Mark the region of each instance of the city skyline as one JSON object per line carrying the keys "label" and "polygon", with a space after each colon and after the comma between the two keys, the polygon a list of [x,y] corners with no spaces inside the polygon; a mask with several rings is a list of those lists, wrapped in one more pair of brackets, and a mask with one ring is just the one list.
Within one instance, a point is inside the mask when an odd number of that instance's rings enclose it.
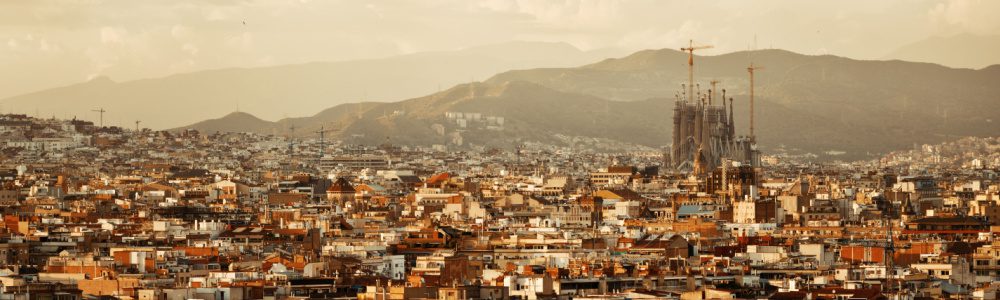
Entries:
{"label": "city skyline", "polygon": [[787,1],[441,0],[419,1],[221,0],[197,1],[42,0],[0,2],[0,114],[0,299],[413,300],[714,300],[718,299],[845,300],[999,299],[1000,291],[1000,49],[1000,1]]}

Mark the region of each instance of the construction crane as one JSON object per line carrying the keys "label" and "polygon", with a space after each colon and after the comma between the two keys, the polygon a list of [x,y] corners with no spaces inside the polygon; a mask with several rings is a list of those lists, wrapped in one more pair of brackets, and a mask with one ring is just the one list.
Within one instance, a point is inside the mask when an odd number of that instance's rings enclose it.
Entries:
{"label": "construction crane", "polygon": [[694,92],[693,67],[693,54],[695,50],[699,50],[706,49],[714,47],[709,45],[695,46],[693,40],[689,40],[689,47],[679,49],[682,51],[688,52],[689,56],[688,65],[689,81],[687,86],[688,88],[688,93],[687,102],[693,102]]}
{"label": "construction crane", "polygon": [[294,157],[295,155],[295,124],[292,124],[292,126],[288,128],[292,131],[292,134],[288,135],[288,155]]}
{"label": "construction crane", "polygon": [[708,105],[712,105],[712,101],[716,96],[716,87],[719,82],[720,84],[720,81],[716,80],[712,80],[711,82],[710,80],[711,87],[711,91],[710,89],[709,94]]}
{"label": "construction crane", "polygon": [[747,69],[749,74],[750,84],[750,116],[749,133],[751,140],[755,140],[754,127],[754,75],[756,70],[763,69],[763,67],[755,65],[751,62]]}
{"label": "construction crane", "polygon": [[325,133],[328,131],[323,127],[321,126],[320,130],[319,130],[314,133],[318,133],[320,138],[319,141],[319,153],[317,158],[322,159],[324,151],[324,141]]}
{"label": "construction crane", "polygon": [[883,260],[886,271],[886,283],[881,287],[883,292],[889,292],[896,288],[893,283],[893,274],[895,270],[894,261],[894,254],[897,249],[910,249],[909,245],[896,246],[894,239],[893,221],[892,217],[887,215],[884,220],[886,227],[886,236],[885,240],[872,239],[856,240],[846,240],[842,239],[840,242],[841,246],[851,245],[872,248],[883,248]]}
{"label": "construction crane", "polygon": [[98,109],[92,110],[94,112],[98,112],[100,115],[99,119],[100,121],[99,123],[100,127],[103,127],[103,114],[107,111],[102,108],[104,107]]}
{"label": "construction crane", "polygon": [[886,270],[886,285],[889,286],[890,290],[893,289],[893,275],[895,270],[894,263],[894,256],[896,247],[894,243],[893,221],[890,216],[886,221],[888,230],[887,235],[886,245],[884,247]]}

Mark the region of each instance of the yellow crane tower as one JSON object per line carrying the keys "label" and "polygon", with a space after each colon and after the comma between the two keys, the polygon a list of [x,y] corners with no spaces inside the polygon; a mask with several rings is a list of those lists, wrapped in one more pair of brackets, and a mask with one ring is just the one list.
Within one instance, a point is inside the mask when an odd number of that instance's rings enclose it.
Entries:
{"label": "yellow crane tower", "polygon": [[706,49],[714,47],[710,45],[694,46],[693,40],[689,40],[689,47],[679,49],[682,51],[688,52],[689,56],[688,66],[689,72],[688,93],[687,102],[692,102],[694,95],[693,70],[693,54],[695,50],[699,50]]}
{"label": "yellow crane tower", "polygon": [[763,67],[754,65],[752,61],[747,69],[749,73],[750,85],[750,106],[749,104],[750,110],[749,133],[751,140],[755,140],[754,127],[754,73],[756,70],[763,69]]}

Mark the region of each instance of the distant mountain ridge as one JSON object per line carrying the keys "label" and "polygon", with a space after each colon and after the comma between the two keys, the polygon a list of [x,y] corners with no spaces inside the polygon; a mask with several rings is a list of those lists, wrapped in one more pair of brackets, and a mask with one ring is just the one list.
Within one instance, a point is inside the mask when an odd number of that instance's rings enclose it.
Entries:
{"label": "distant mountain ridge", "polygon": [[232,68],[179,74],[158,78],[118,82],[106,77],[100,77],[79,84],[44,90],[0,100],[7,107],[14,107],[23,111],[37,111],[43,116],[75,117],[97,121],[98,115],[91,111],[102,106],[106,109],[105,124],[126,125],[141,119],[144,126],[156,129],[172,128],[215,117],[237,109],[252,113],[264,119],[275,120],[288,116],[309,116],[321,109],[339,104],[363,101],[393,101],[429,94],[460,83],[480,80],[509,69],[582,65],[611,56],[628,54],[617,50],[582,51],[566,43],[526,42],[508,42],[453,51],[424,52],[378,59],[332,62],[321,62],[253,68]]}
{"label": "distant mountain ridge", "polygon": [[[482,83],[464,84],[430,95],[392,103],[368,103],[342,104],[325,110],[312,117],[285,119],[263,126],[241,130],[265,133],[289,134],[290,124],[303,129],[295,132],[301,137],[321,126],[336,129],[332,136],[367,143],[381,143],[387,139],[397,143],[418,144],[509,145],[516,140],[529,140],[568,145],[588,143],[587,137],[647,147],[665,146],[670,139],[673,97],[686,79],[686,55],[678,51],[665,49],[641,51],[619,59],[609,59],[577,68],[546,68],[510,71],[498,74]],[[781,50],[762,50],[696,58],[696,78],[705,92],[709,80],[720,80],[719,88],[735,99],[738,134],[747,134],[747,65],[750,59],[765,68],[757,73],[757,137],[765,152],[781,149],[802,152],[846,151],[846,155],[828,158],[861,159],[880,152],[909,147],[914,143],[932,143],[965,135],[995,135],[1000,129],[994,112],[1000,111],[1000,89],[996,67],[977,70],[949,68],[933,64],[896,61],[862,61],[833,56],[808,56]],[[458,122],[445,116],[447,112],[477,113],[486,116],[504,117],[505,123],[502,130],[479,125],[462,128]],[[186,127],[205,131],[222,131],[218,128],[203,125]]]}
{"label": "distant mountain ridge", "polygon": [[977,35],[965,33],[949,36],[933,36],[898,48],[884,56],[885,59],[896,59],[905,61],[937,63],[952,67],[961,68],[981,69],[993,65],[1000,64],[1000,35]]}

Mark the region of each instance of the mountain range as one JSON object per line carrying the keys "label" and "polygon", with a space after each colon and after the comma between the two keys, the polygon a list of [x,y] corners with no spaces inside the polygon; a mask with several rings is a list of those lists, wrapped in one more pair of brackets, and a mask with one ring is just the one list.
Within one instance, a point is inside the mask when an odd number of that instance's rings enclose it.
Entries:
{"label": "mountain range", "polygon": [[[232,114],[223,118],[182,127],[204,131],[247,131],[291,135],[289,128],[298,126],[297,137],[312,137],[319,128],[331,129],[334,136],[362,143],[447,144],[507,146],[516,141],[536,141],[556,144],[599,147],[605,145],[661,147],[670,140],[671,106],[686,79],[686,54],[673,49],[641,51],[624,57],[571,68],[540,68],[503,72],[482,82],[462,84],[440,92],[397,102],[340,104],[306,118],[288,118],[275,122],[255,120],[245,114]],[[714,80],[734,99],[739,134],[747,134],[749,81],[746,68],[751,61],[763,68],[756,72],[756,135],[764,151],[847,153],[827,158],[862,159],[884,151],[910,147],[915,143],[932,143],[967,135],[995,135],[1000,128],[995,112],[1000,110],[1000,64],[978,70],[949,68],[934,64],[897,61],[863,61],[828,55],[808,56],[781,50],[763,50],[696,57],[696,80],[702,93],[708,89],[706,82]],[[503,118],[503,126],[488,122],[488,117]],[[228,128],[217,125],[238,123],[249,124],[239,128]],[[478,114],[480,121],[468,116]]]}
{"label": "mountain range", "polygon": [[933,36],[903,46],[887,54],[884,59],[897,59],[907,61],[937,63],[952,67],[977,69],[987,67],[1000,61],[1000,35],[979,35],[965,33],[947,36]]}
{"label": "mountain range", "polygon": [[141,120],[143,126],[156,129],[172,128],[219,116],[235,110],[252,111],[263,119],[274,120],[287,116],[309,116],[325,108],[345,103],[364,101],[393,101],[433,93],[464,82],[483,79],[499,72],[519,68],[576,66],[609,57],[629,54],[615,49],[582,51],[566,43],[526,42],[508,42],[453,51],[426,52],[376,59],[334,62],[323,62],[255,68],[233,68],[180,74],[159,78],[117,82],[107,77],[97,77],[87,82],[1,99],[0,103],[7,109],[65,118],[77,117],[98,122],[100,116],[92,111],[103,107],[105,124],[129,127],[137,120]]}
{"label": "mountain range", "polygon": [[[507,146],[524,140],[584,147],[628,149],[662,147],[670,141],[672,106],[687,79],[687,53],[669,49],[647,50],[614,59],[614,51],[584,51],[559,43],[512,43],[473,48],[458,51],[416,54],[377,60],[308,64],[249,69],[224,69],[118,83],[107,78],[0,100],[8,105],[66,116],[81,113],[96,122],[95,107],[108,108],[107,123],[130,124],[134,120],[159,120],[142,124],[153,128],[196,129],[202,131],[246,132],[313,137],[320,128],[330,130],[328,136],[360,143],[378,143]],[[762,150],[846,154],[827,158],[858,159],[920,143],[935,143],[967,135],[995,135],[999,128],[996,112],[1000,110],[1000,64],[979,69],[951,68],[929,63],[857,60],[829,55],[811,56],[780,50],[761,50],[695,57],[695,77],[700,92],[706,92],[712,80],[734,100],[739,134],[748,134],[748,66],[751,62],[763,67],[756,72],[756,134]],[[256,116],[245,113],[226,113],[234,111],[253,111]],[[280,118],[285,114],[309,117]],[[486,80],[469,82],[476,77]]]}

